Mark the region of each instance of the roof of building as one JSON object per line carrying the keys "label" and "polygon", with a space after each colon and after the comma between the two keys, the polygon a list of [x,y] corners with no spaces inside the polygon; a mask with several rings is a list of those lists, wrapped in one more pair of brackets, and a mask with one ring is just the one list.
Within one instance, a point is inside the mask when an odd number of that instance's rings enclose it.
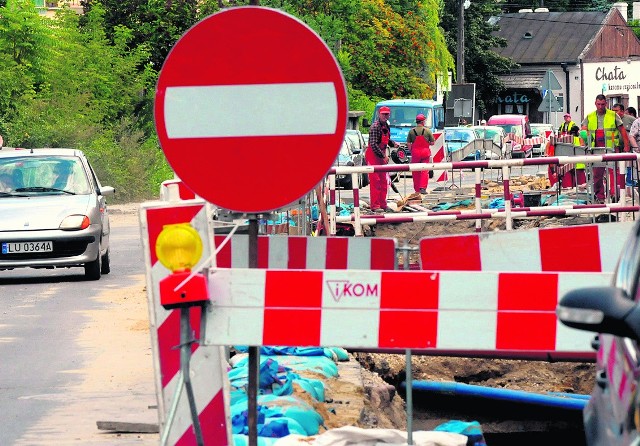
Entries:
{"label": "roof of building", "polygon": [[507,47],[493,49],[503,57],[508,57],[520,64],[557,64],[561,62],[576,61],[601,29],[607,18],[608,12],[534,12],[530,13],[515,13],[503,14],[492,19],[501,29],[493,34],[507,40]]}

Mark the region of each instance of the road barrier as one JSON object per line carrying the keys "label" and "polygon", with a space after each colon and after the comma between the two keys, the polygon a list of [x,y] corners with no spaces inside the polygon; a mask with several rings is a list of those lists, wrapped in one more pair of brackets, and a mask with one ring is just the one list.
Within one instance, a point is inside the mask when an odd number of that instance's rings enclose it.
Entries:
{"label": "road barrier", "polygon": [[145,203],[140,212],[145,259],[158,409],[164,444],[196,444],[198,434],[181,389],[180,375],[180,310],[166,310],[160,303],[160,282],[173,273],[159,262],[155,248],[160,234],[169,225],[189,224],[204,242],[202,260],[192,269],[205,275],[209,295],[205,306],[191,311],[190,324],[201,339],[191,344],[190,375],[204,445],[231,445],[228,388],[222,345],[251,345],[344,346],[355,350],[407,352],[413,351],[421,354],[536,359],[593,360],[594,354],[590,347],[592,335],[560,324],[554,314],[559,298],[567,292],[587,284],[604,286],[610,282],[615,259],[631,224],[599,225],[427,238],[420,241],[422,271],[398,271],[396,239],[341,237],[260,236],[257,240],[255,266],[251,267],[248,235],[215,235],[208,203],[198,200]]}
{"label": "road barrier", "polygon": [[447,271],[453,270],[462,271],[563,272],[583,272],[610,273],[614,271],[619,254],[622,249],[635,222],[628,222],[612,225],[590,225],[535,229],[520,231],[454,235],[424,238],[420,240],[421,269]]}
{"label": "road barrier", "polygon": [[[620,219],[624,221],[628,212],[637,212],[640,208],[636,203],[636,194],[632,195],[632,206],[627,206],[626,186],[620,184],[618,203],[559,206],[547,206],[523,208],[515,208],[512,204],[513,195],[509,184],[511,169],[515,167],[574,165],[580,163],[588,165],[607,163],[615,163],[619,172],[626,172],[625,162],[631,162],[637,165],[640,155],[635,153],[610,153],[610,154],[575,156],[562,156],[500,160],[485,160],[437,163],[421,163],[397,165],[332,167],[329,172],[329,186],[332,194],[329,209],[329,215],[331,220],[332,236],[336,222],[352,222],[356,228],[356,234],[361,233],[362,224],[370,225],[385,221],[401,222],[476,219],[476,231],[481,232],[481,219],[504,218],[507,230],[513,229],[513,219],[534,216],[593,215],[601,214],[620,213]],[[475,210],[469,213],[452,211],[440,212],[414,212],[410,217],[391,214],[379,216],[363,216],[359,210],[349,217],[337,216],[335,210],[335,183],[331,179],[336,175],[350,174],[355,178],[358,173],[427,171],[436,169],[456,170],[471,169],[475,170]],[[502,175],[504,210],[482,209],[481,182],[481,169],[500,169]],[[589,184],[589,196],[593,197],[593,184]],[[560,194],[559,187],[554,193]],[[606,191],[611,188],[607,184]],[[359,184],[354,180],[353,185]]]}
{"label": "road barrier", "polygon": [[555,311],[559,298],[565,293],[586,284],[606,286],[611,280],[611,273],[524,273],[421,271],[331,271],[327,270],[289,271],[245,269],[218,269],[209,272],[209,288],[214,291],[206,315],[206,329],[204,340],[205,345],[260,345],[341,346],[347,348],[444,350],[511,352],[516,358],[519,351],[549,354],[578,354],[582,357],[594,357],[590,345],[592,334],[562,326],[556,318]]}

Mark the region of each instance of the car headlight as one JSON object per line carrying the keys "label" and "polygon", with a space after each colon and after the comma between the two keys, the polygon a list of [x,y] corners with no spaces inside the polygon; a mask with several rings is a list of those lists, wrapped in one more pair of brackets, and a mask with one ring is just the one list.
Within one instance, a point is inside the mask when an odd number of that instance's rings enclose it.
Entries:
{"label": "car headlight", "polygon": [[81,230],[86,228],[90,226],[90,220],[88,216],[84,215],[71,215],[64,218],[59,227],[59,229],[64,230]]}

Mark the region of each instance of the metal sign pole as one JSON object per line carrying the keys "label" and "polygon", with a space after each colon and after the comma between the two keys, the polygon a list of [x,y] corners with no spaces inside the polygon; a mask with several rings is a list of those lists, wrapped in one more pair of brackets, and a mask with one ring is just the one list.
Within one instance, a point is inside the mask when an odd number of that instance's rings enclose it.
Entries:
{"label": "metal sign pole", "polygon": [[[413,428],[412,424],[413,420],[412,376],[412,352],[410,348],[405,351],[405,366],[406,398],[407,433],[407,445],[413,445]],[[405,240],[402,247],[403,251],[403,270],[410,270],[410,248],[406,239]]]}
{"label": "metal sign pole", "polygon": [[[248,351],[249,358],[248,365],[248,388],[247,392],[248,400],[248,436],[249,446],[257,446],[258,439],[257,424],[257,399],[259,384],[260,346],[249,346]],[[249,216],[248,240],[249,244],[249,268],[257,268],[258,264],[258,216],[254,214]]]}
{"label": "metal sign pole", "polygon": [[548,92],[547,90],[547,95],[549,99],[548,122],[550,125],[551,121],[552,101],[552,96],[551,83],[551,72],[549,69],[547,72],[547,81],[549,88]]}

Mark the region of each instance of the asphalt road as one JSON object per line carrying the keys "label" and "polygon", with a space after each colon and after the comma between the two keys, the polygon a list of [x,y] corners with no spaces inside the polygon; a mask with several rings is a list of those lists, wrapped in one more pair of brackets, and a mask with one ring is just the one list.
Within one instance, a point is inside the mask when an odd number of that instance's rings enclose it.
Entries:
{"label": "asphalt road", "polygon": [[[133,275],[142,274],[144,270],[137,226],[112,227],[112,273],[97,281],[85,281],[83,268],[47,270],[21,269],[0,272],[0,333],[0,415],[0,445],[33,444],[23,437],[47,414],[68,403],[70,396],[67,390],[79,381],[78,371],[86,365],[87,357],[76,341],[81,327],[89,321],[86,312],[104,307],[95,297],[105,290],[130,286],[135,282]],[[41,440],[47,444],[47,432],[42,432]]]}

